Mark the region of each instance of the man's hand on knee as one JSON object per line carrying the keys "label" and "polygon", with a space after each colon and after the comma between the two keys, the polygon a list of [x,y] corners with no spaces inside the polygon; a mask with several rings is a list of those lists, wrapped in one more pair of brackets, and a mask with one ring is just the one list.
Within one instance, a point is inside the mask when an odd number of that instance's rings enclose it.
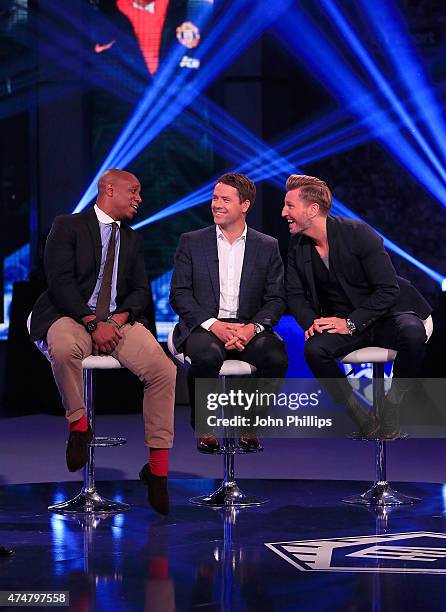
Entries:
{"label": "man's hand on knee", "polygon": [[306,341],[316,333],[322,333],[323,329],[321,327],[318,323],[318,320],[315,320],[311,326],[306,330],[304,335],[305,341]]}
{"label": "man's hand on knee", "polygon": [[346,323],[346,319],[338,317],[322,317],[315,320],[313,325],[317,324],[319,328],[322,332],[325,331],[331,334],[335,333],[340,334],[346,335],[350,333]]}
{"label": "man's hand on knee", "polygon": [[221,321],[217,321],[208,329],[215,335],[223,342],[226,344],[228,342],[235,336],[236,332],[243,324],[231,323],[226,323]]}
{"label": "man's hand on knee", "polygon": [[251,341],[255,334],[255,326],[251,323],[241,325],[235,332],[235,336],[224,345],[227,350],[236,350],[241,351],[245,350],[247,344]]}
{"label": "man's hand on knee", "polygon": [[122,337],[122,333],[116,326],[103,322],[99,322],[95,331],[91,334],[93,343],[93,348],[96,346],[99,353],[109,354],[113,352]]}

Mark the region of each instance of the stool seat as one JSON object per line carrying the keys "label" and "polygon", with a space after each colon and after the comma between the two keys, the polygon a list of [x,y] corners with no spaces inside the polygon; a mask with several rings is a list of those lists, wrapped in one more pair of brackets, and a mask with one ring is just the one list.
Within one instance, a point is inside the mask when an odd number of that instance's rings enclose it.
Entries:
{"label": "stool seat", "polygon": [[[254,365],[253,365],[241,360],[229,359],[225,360],[220,370],[219,376],[247,376],[251,375],[257,371]],[[173,330],[171,330],[168,335],[167,347],[170,353],[178,364],[184,367],[189,367],[191,363],[190,358],[177,350],[173,342]],[[235,355],[236,351],[234,351]]]}
{"label": "stool seat", "polygon": [[234,360],[225,360],[220,370],[220,376],[247,376],[251,375],[258,370],[253,365],[243,361],[239,360]]}
{"label": "stool seat", "polygon": [[376,347],[372,346],[358,349],[346,355],[339,360],[343,363],[351,364],[358,363],[386,363],[394,360],[398,351],[381,347]]}
{"label": "stool seat", "polygon": [[121,363],[117,359],[110,355],[91,355],[82,360],[82,369],[122,369],[123,367]]}

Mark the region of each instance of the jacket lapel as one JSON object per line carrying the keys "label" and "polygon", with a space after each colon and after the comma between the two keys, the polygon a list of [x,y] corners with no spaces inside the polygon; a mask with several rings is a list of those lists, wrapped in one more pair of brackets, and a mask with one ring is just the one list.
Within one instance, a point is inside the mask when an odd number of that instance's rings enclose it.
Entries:
{"label": "jacket lapel", "polygon": [[203,247],[205,259],[207,263],[212,286],[217,305],[219,304],[220,296],[219,271],[219,267],[217,243],[216,230],[215,226],[211,226],[205,237]]}
{"label": "jacket lapel", "polygon": [[95,267],[96,277],[97,277],[100,267],[102,252],[101,236],[99,226],[99,224],[93,207],[86,212],[86,220],[92,242],[94,249],[95,263]]}
{"label": "jacket lapel", "polygon": [[311,251],[312,247],[311,242],[307,239],[303,243],[302,249],[304,269],[307,285],[309,287],[310,295],[313,307],[315,310],[319,311],[320,306],[316,290],[313,271]]}
{"label": "jacket lapel", "polygon": [[336,219],[330,216],[327,219],[327,236],[329,247],[330,264],[332,267],[336,277],[347,296],[350,300],[350,289],[345,279],[343,271],[343,267],[341,251],[342,246],[339,235],[338,228],[336,224]]}
{"label": "jacket lapel", "polygon": [[247,231],[245,249],[240,283],[239,304],[239,310],[242,303],[243,303],[249,287],[249,283],[254,270],[257,257],[260,249],[259,242],[254,235],[248,226]]}

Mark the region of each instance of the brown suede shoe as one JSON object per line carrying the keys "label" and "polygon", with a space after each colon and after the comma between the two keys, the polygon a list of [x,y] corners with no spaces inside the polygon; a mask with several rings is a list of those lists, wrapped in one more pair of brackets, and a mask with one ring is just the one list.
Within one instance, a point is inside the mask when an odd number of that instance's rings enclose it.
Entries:
{"label": "brown suede shoe", "polygon": [[167,477],[163,476],[159,476],[152,474],[148,463],[143,466],[143,467],[139,473],[140,480],[147,486],[148,497],[148,501],[151,507],[157,512],[163,515],[167,515],[169,512],[169,500],[167,484]]}
{"label": "brown suede shoe", "polygon": [[87,431],[83,432],[79,431],[74,431],[70,432],[66,450],[66,461],[69,472],[74,472],[84,467],[87,462],[88,456],[88,448],[93,438],[93,434],[89,425]]}
{"label": "brown suede shoe", "polygon": [[208,435],[200,437],[197,442],[197,451],[208,454],[213,454],[218,452],[220,448],[220,444],[218,438],[212,434],[208,434]]}
{"label": "brown suede shoe", "polygon": [[240,437],[239,442],[239,446],[244,450],[251,451],[258,450],[260,446],[260,442],[257,436],[252,434],[245,434]]}

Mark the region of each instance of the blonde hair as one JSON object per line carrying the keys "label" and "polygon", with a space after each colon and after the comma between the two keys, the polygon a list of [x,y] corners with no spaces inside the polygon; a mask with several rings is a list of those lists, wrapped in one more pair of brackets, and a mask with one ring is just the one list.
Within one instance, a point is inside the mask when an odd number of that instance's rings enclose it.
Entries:
{"label": "blonde hair", "polygon": [[286,190],[289,191],[299,189],[299,195],[305,202],[315,202],[319,204],[321,213],[326,216],[328,215],[332,204],[332,192],[324,181],[316,177],[305,175],[292,174],[286,181]]}

